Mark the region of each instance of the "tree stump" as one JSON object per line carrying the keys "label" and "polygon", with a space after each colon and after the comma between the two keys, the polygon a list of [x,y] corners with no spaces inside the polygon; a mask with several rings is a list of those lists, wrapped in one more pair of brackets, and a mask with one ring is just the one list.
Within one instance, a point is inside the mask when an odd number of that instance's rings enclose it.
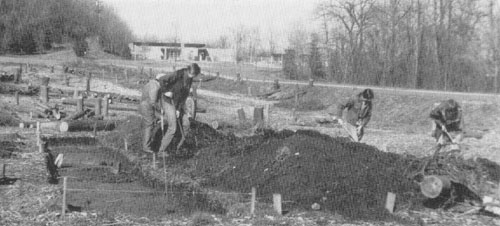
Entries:
{"label": "tree stump", "polygon": [[49,86],[50,78],[51,77],[42,77],[41,80],[41,86]]}
{"label": "tree stump", "polygon": [[40,98],[43,103],[48,103],[49,99],[48,92],[49,92],[48,90],[48,86],[42,86],[44,85],[40,86]]}
{"label": "tree stump", "polygon": [[96,115],[102,115],[102,98],[97,98],[96,101],[95,108],[94,110]]}
{"label": "tree stump", "polygon": [[90,92],[90,86],[92,75],[90,72],[87,74],[86,81],[86,91],[89,92]]}
{"label": "tree stump", "polygon": [[83,97],[78,97],[76,103],[76,110],[77,112],[81,112],[84,111],[84,102]]}
{"label": "tree stump", "polygon": [[273,85],[273,90],[277,90],[281,88],[280,87],[279,80],[277,79],[275,79]]}
{"label": "tree stump", "polygon": [[254,124],[256,125],[263,126],[264,124],[264,108],[262,107],[255,107],[254,110]]}
{"label": "tree stump", "polygon": [[424,178],[420,184],[421,191],[423,195],[429,198],[435,198],[442,194],[450,191],[451,187],[451,179],[445,176],[431,175],[429,175],[424,177]]}
{"label": "tree stump", "polygon": [[240,124],[244,124],[246,121],[246,117],[245,112],[243,108],[241,108],[237,110],[239,122]]}

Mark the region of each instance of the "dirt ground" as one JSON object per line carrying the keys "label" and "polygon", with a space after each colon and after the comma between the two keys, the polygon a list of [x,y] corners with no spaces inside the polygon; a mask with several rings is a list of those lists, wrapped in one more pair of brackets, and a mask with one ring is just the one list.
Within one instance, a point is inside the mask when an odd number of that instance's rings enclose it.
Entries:
{"label": "dirt ground", "polygon": [[[314,87],[298,100],[306,106],[293,112],[294,99],[275,101],[266,100],[255,97],[270,89],[251,83],[237,84],[233,81],[216,79],[199,85],[199,105],[208,111],[198,115],[181,155],[167,158],[168,167],[164,167],[159,162],[156,170],[151,168],[151,159],[137,159],[141,132],[136,128],[141,125],[134,112],[117,112],[112,118],[129,120],[112,133],[97,133],[107,145],[120,149],[129,161],[134,161],[153,178],[166,178],[175,187],[211,194],[203,197],[222,206],[226,214],[215,213],[214,209],[196,209],[196,213],[186,211],[200,205],[190,199],[176,199],[165,206],[154,197],[138,194],[126,199],[99,193],[88,206],[94,205],[82,212],[75,211],[68,215],[72,223],[78,222],[123,223],[151,225],[168,222],[178,225],[200,225],[204,223],[222,225],[344,225],[351,223],[366,225],[436,224],[441,225],[494,225],[500,223],[496,218],[479,214],[463,214],[473,208],[468,202],[460,202],[451,209],[427,208],[417,184],[407,179],[406,174],[420,157],[429,156],[433,141],[428,134],[427,112],[436,99],[450,96],[434,97],[385,93],[377,96],[374,115],[362,143],[353,143],[347,140],[346,135],[337,124],[317,124],[316,119],[328,116],[329,107],[338,103],[341,99],[354,94],[357,90],[331,90]],[[0,186],[2,198],[17,193],[17,198],[2,199],[1,222],[32,222],[20,220],[22,216],[42,217],[45,222],[60,222],[55,210],[47,207],[60,202],[60,191],[58,185],[47,185],[43,154],[36,153],[33,130],[10,127],[1,127],[5,133],[17,132],[23,139],[3,145],[5,153],[16,153],[2,158],[2,162],[9,164],[10,178],[19,178],[13,184]],[[497,170],[480,159],[484,158],[499,163],[499,129],[499,103],[492,100],[467,98],[458,100],[463,104],[468,128],[484,135],[481,139],[467,138],[463,141],[461,154],[445,157],[456,159],[455,166],[479,169],[472,174],[485,177],[474,181],[493,185],[481,194],[489,194],[498,188]],[[72,181],[76,187],[137,190],[161,189],[161,185],[151,187],[138,181],[133,175],[118,174],[126,180],[116,184],[117,177],[106,170],[89,171],[82,167],[73,172],[68,168],[63,168],[60,173],[67,176],[82,175],[84,179]],[[71,75],[70,87],[64,86],[60,67],[55,74],[51,74],[48,67],[37,67],[37,71],[22,77],[35,85],[43,75],[51,77],[51,87],[70,91],[77,87],[83,88],[83,76],[76,74]],[[138,79],[118,82],[124,86],[116,86],[114,76],[96,77],[98,82],[92,84],[91,90],[135,96],[139,95],[139,91],[122,87],[140,87]],[[37,98],[33,96],[21,96],[21,105],[16,107],[12,94],[2,94],[1,104],[8,107],[17,121],[29,120],[29,112]],[[90,158],[90,166],[102,165],[101,150],[67,148],[54,148],[55,153],[68,152],[69,162]],[[253,107],[270,105],[267,127],[273,130],[257,130],[251,126]],[[66,58],[58,54],[34,59],[13,59],[45,65],[64,65]],[[272,194],[278,192],[283,195],[285,216],[272,215],[270,203]],[[251,187],[257,187],[258,200],[257,217],[248,217],[248,193]],[[397,194],[396,214],[388,214],[383,207],[388,190]],[[127,207],[139,200],[154,203],[156,213],[140,213],[141,206]],[[69,196],[69,202],[83,208],[91,197],[87,194],[80,196]],[[36,212],[22,212],[23,208],[32,204],[28,199],[41,196]],[[247,122],[241,125],[236,112],[241,108],[247,113]],[[94,65],[105,65],[107,61],[84,64],[90,70],[101,71]],[[113,59],[113,64],[138,66],[140,62],[130,62]],[[123,137],[129,139],[128,154],[123,152]],[[18,64],[2,64],[3,70],[13,70]],[[220,122],[221,128],[215,130],[205,123]],[[320,211],[312,211],[310,206],[315,203],[320,204]],[[134,213],[151,216],[145,219],[130,216]],[[165,212],[169,213],[167,218],[155,217]],[[106,215],[110,212],[119,212],[124,215]],[[248,86],[255,92],[249,97]],[[122,102],[119,106],[134,106]],[[60,103],[55,97],[52,103]],[[436,164],[434,170],[442,169]],[[64,109],[71,111],[73,106]]]}

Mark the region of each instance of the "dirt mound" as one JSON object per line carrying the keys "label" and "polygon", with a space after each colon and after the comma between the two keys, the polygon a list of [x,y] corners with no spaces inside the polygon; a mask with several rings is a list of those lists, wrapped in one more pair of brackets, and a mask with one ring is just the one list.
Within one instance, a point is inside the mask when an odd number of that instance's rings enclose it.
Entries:
{"label": "dirt mound", "polygon": [[319,203],[324,210],[336,211],[346,216],[359,219],[384,219],[390,216],[383,209],[387,192],[393,192],[398,195],[397,206],[409,205],[416,198],[412,195],[418,193],[416,185],[405,178],[403,172],[409,160],[395,154],[381,152],[370,146],[351,142],[346,139],[329,137],[312,131],[300,131],[296,132],[286,131],[275,133],[269,131],[261,135],[249,138],[237,146],[215,148],[211,147],[201,150],[205,154],[197,156],[197,172],[209,178],[205,185],[243,192],[249,192],[252,186],[257,187],[258,195],[266,199],[272,197],[272,193],[281,193],[284,200],[291,201],[294,205],[309,209],[313,203]]}
{"label": "dirt mound", "polygon": [[[227,136],[215,130],[206,124],[191,120],[191,128],[181,149],[179,154],[186,156],[191,156],[197,152],[200,148],[212,145],[221,145],[221,143],[234,142],[238,139],[233,135]],[[124,139],[126,139],[128,144],[128,149],[134,152],[142,151],[143,121],[139,116],[131,116],[119,124],[118,124],[116,129],[112,132],[108,134],[103,138],[103,142],[108,145],[120,148],[124,148]],[[181,133],[178,127],[177,131],[171,143],[167,148],[167,152],[174,152],[181,138]],[[152,145],[154,150],[158,149],[161,143],[162,133],[161,129],[159,129],[156,134],[155,141]]]}
{"label": "dirt mound", "polygon": [[[396,209],[423,207],[425,198],[421,194],[417,184],[408,177],[422,165],[423,159],[379,151],[375,147],[360,143],[355,143],[345,138],[333,138],[318,132],[301,130],[295,132],[287,130],[278,132],[270,130],[259,130],[255,136],[240,138],[233,135],[225,135],[202,123],[193,121],[190,134],[186,140],[183,151],[184,156],[191,157],[187,161],[176,159],[183,172],[188,172],[189,176],[198,180],[202,186],[210,187],[225,191],[249,192],[252,187],[256,187],[261,201],[270,201],[273,193],[281,193],[287,208],[297,208],[310,209],[312,204],[319,203],[323,211],[333,211],[354,219],[385,220],[393,218],[384,208],[387,193],[392,192],[397,194]],[[425,174],[451,175],[453,179],[470,187],[478,194],[483,194],[481,185],[488,181],[499,181],[500,167],[492,162],[481,159],[473,160],[465,160],[455,155],[449,155],[440,159],[439,164],[431,164]],[[129,141],[129,150],[140,151],[142,134],[140,118],[130,118],[125,123],[118,125],[117,130],[106,138],[117,145],[123,145],[121,139],[126,136]],[[174,150],[181,135],[177,133],[168,151]]]}

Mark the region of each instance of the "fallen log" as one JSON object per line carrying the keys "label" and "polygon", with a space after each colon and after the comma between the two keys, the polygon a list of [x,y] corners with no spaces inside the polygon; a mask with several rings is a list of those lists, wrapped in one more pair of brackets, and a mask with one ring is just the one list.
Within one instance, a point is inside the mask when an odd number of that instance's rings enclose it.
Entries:
{"label": "fallen log", "polygon": [[421,191],[424,196],[430,198],[435,198],[445,193],[450,191],[451,185],[451,179],[448,177],[444,176],[432,175],[427,175],[429,176],[425,176],[420,184]]}
{"label": "fallen log", "polygon": [[67,117],[67,120],[76,120],[81,118],[85,116],[88,112],[88,110],[82,110],[84,111],[80,111],[76,112],[73,114]]}
{"label": "fallen log", "polygon": [[116,126],[116,123],[119,121],[113,120],[67,120],[69,121],[64,121],[60,122],[59,129],[60,132],[87,131],[109,131],[113,130]]}
{"label": "fallen log", "polygon": [[[59,121],[52,121],[48,122],[40,122],[40,129],[45,129],[58,130],[59,126],[61,122]],[[19,125],[20,128],[36,128],[36,126],[37,122],[21,122]]]}
{"label": "fallen log", "polygon": [[[118,107],[114,106],[110,106],[109,109],[109,110],[122,111],[137,111],[137,108]],[[63,99],[62,102],[62,104],[70,105],[75,106],[77,105],[77,100],[75,99]],[[86,99],[84,106],[90,108],[95,108],[95,104],[90,102],[95,102],[95,100],[93,99]]]}

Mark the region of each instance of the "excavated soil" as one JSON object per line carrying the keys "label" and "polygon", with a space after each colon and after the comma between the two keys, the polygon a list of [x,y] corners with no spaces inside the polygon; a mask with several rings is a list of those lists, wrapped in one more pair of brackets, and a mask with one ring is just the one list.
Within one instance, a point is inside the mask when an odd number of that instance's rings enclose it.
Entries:
{"label": "excavated soil", "polygon": [[[390,220],[394,217],[384,209],[387,193],[391,192],[397,194],[396,209],[414,209],[423,208],[427,200],[420,193],[418,185],[410,176],[418,170],[424,159],[384,152],[365,144],[352,142],[345,138],[333,138],[315,131],[300,130],[296,132],[286,130],[278,132],[270,130],[258,130],[254,136],[241,138],[215,130],[206,124],[193,121],[190,133],[181,152],[170,157],[170,164],[177,165],[192,178],[196,178],[202,187],[225,191],[246,193],[256,186],[259,201],[271,202],[273,193],[281,193],[286,209],[311,209],[312,204],[319,203],[321,210],[336,212],[353,219],[376,220]],[[500,169],[495,163],[483,159],[467,160],[451,155],[440,160],[439,164],[430,164],[427,174],[451,174],[456,181],[468,185],[483,184],[487,181],[498,181]],[[140,141],[142,136],[140,119],[129,118],[125,123],[118,125],[117,130],[106,138],[111,145],[122,146],[123,142],[119,138],[127,137],[130,145],[128,150],[141,150]],[[180,134],[177,134],[169,149],[171,154],[178,141]],[[482,192],[478,187],[472,186],[474,192]],[[472,187],[462,186],[467,193]],[[443,207],[441,204],[434,207]]]}

